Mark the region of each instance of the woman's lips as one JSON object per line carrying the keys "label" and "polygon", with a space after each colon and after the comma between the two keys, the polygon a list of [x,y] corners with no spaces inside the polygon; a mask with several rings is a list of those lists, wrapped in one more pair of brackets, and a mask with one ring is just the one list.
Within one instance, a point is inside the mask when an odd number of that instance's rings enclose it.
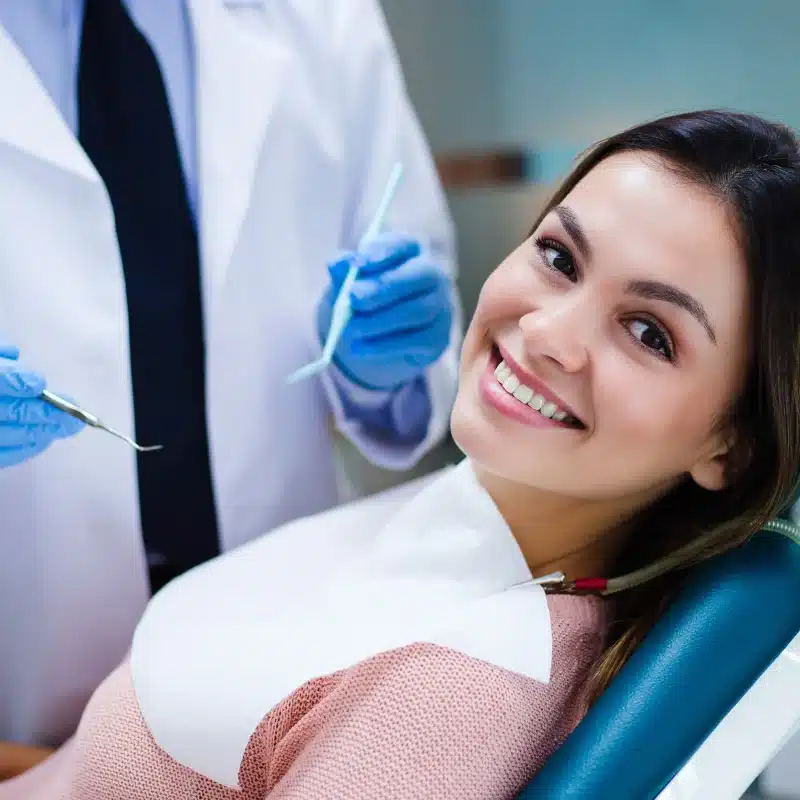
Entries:
{"label": "woman's lips", "polygon": [[[516,379],[530,389],[534,395],[539,395],[544,403],[549,403],[565,413],[563,415],[570,417],[574,427],[585,427],[574,412],[561,397],[557,395],[533,373],[526,369],[504,348],[496,343],[492,349],[498,354],[500,360],[509,368],[508,372],[514,375]],[[538,411],[539,402],[533,406]],[[527,402],[527,398],[522,397],[523,402]]]}
{"label": "woman's lips", "polygon": [[554,419],[543,414],[507,391],[499,381],[495,373],[501,361],[500,351],[493,347],[479,381],[479,391],[484,402],[494,410],[509,418],[532,427],[574,430],[576,426],[567,421]]}

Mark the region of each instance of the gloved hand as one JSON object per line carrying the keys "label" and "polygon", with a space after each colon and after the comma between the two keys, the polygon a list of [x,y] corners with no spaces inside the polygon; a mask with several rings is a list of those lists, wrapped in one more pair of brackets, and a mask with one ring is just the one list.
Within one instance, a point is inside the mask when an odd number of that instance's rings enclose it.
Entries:
{"label": "gloved hand", "polygon": [[54,440],[72,436],[83,428],[83,424],[64,412],[53,407],[38,397],[46,385],[45,380],[37,374],[23,368],[18,363],[19,351],[16,347],[0,345],[0,468],[12,466],[28,460],[46,450]]}
{"label": "gloved hand", "polygon": [[320,339],[323,343],[329,330],[333,304],[354,258],[363,258],[364,262],[351,292],[352,316],[333,355],[333,362],[347,378],[368,389],[390,390],[406,384],[418,376],[441,356],[448,347],[453,314],[451,282],[444,269],[422,254],[419,243],[408,236],[385,233],[368,245],[364,253],[346,253],[328,266],[331,282],[318,307],[317,322]]}

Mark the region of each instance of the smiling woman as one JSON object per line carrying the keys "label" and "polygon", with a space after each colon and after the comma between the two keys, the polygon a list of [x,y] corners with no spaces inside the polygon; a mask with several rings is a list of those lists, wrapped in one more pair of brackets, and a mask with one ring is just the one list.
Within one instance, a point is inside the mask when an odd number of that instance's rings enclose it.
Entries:
{"label": "smiling woman", "polygon": [[67,800],[192,800],[384,800],[513,798],[582,717],[591,697],[602,691],[673,595],[688,565],[738,545],[791,500],[800,452],[800,151],[787,129],[747,115],[704,112],[659,120],[619,134],[590,152],[538,219],[531,234],[487,279],[464,343],[451,431],[468,459],[430,480],[293,523],[182,577],[153,599],[138,629],[130,657],[95,694],[71,743],[45,763],[0,788],[0,800],[61,797]]}
{"label": "smiling woman", "polygon": [[[571,575],[628,575],[607,581],[610,590],[628,589],[616,602],[620,624],[598,672],[597,692],[607,683],[673,595],[685,565],[741,543],[785,503],[794,483],[800,443],[797,356],[800,243],[796,223],[800,207],[800,165],[795,137],[786,129],[754,117],[722,112],[702,112],[663,119],[626,131],[594,147],[555,194],[525,241],[486,280],[463,350],[461,383],[452,422],[453,436],[478,465],[478,474],[495,498],[506,497],[504,509],[531,567],[547,571],[557,565]],[[557,420],[556,407],[566,414],[561,425],[542,425],[541,414]]]}

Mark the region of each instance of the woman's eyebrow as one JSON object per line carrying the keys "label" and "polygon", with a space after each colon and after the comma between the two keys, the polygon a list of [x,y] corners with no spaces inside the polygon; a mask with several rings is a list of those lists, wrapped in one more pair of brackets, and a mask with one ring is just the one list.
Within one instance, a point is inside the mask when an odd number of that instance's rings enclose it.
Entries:
{"label": "woman's eyebrow", "polygon": [[627,291],[640,297],[668,302],[681,308],[693,316],[703,327],[712,343],[717,344],[715,332],[710,322],[704,306],[695,298],[683,290],[669,284],[650,280],[635,280],[628,284]]}
{"label": "woman's eyebrow", "polygon": [[552,210],[558,217],[562,225],[574,242],[580,252],[587,260],[591,260],[591,248],[587,237],[574,211],[566,205],[558,205]]}
{"label": "woman's eyebrow", "polygon": [[[708,314],[702,304],[695,298],[683,290],[671,285],[657,281],[645,280],[637,280],[629,283],[627,291],[645,298],[658,300],[676,305],[691,314],[703,327],[712,343],[717,344],[715,332],[709,320]],[[587,237],[574,211],[566,205],[558,205],[552,209],[559,219],[562,225],[581,253],[587,260],[591,259],[591,247]]]}

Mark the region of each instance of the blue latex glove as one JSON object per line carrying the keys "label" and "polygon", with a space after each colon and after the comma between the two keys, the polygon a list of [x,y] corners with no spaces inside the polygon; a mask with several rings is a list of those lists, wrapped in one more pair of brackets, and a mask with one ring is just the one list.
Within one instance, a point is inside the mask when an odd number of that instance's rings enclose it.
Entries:
{"label": "blue latex glove", "polygon": [[368,389],[388,391],[403,386],[419,376],[445,352],[449,343],[453,315],[451,281],[442,268],[422,253],[419,243],[410,237],[385,233],[369,244],[363,253],[348,253],[328,265],[331,282],[318,307],[317,321],[320,340],[325,341],[331,319],[332,307],[344,279],[355,257],[365,260],[351,292],[352,316],[333,355],[333,363],[352,381]]}
{"label": "blue latex glove", "polygon": [[42,453],[55,440],[72,436],[83,428],[83,424],[64,412],[53,407],[37,396],[46,388],[45,380],[37,374],[23,368],[18,364],[19,352],[16,347],[0,345],[0,468],[16,465]]}

